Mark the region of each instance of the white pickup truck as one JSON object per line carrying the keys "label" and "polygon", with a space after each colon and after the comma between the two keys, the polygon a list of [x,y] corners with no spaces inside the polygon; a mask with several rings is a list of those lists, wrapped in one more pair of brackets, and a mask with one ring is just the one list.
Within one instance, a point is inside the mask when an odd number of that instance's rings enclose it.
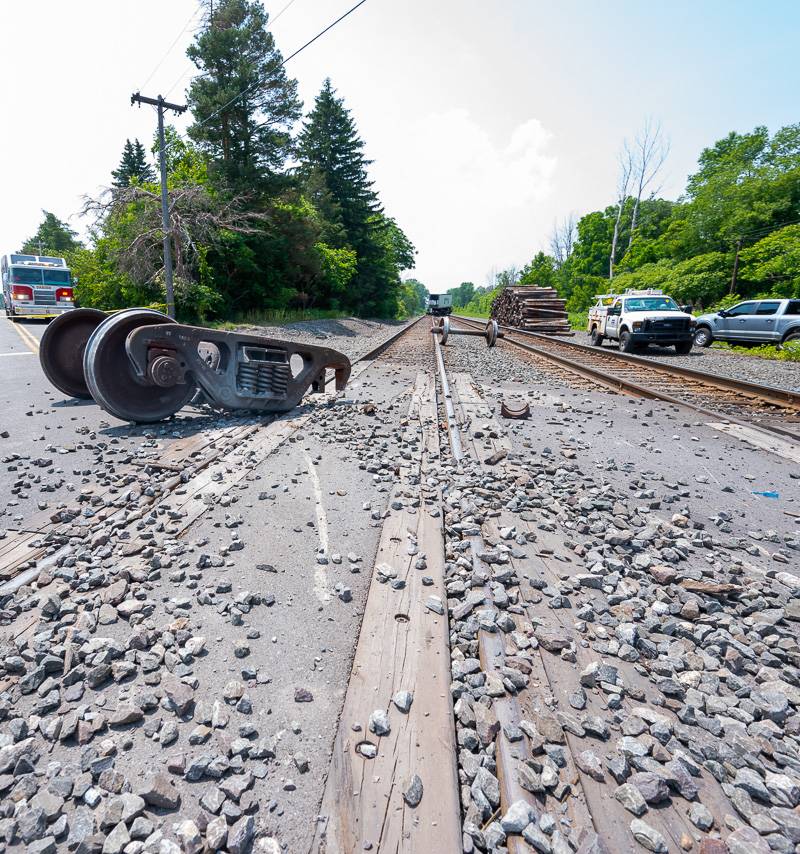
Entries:
{"label": "white pickup truck", "polygon": [[674,346],[678,354],[685,355],[692,350],[695,322],[691,314],[682,310],[673,299],[659,290],[629,290],[621,294],[605,294],[596,296],[597,302],[589,311],[587,329],[592,345],[601,346],[606,338],[618,341],[620,350],[629,353],[652,344],[663,346]]}

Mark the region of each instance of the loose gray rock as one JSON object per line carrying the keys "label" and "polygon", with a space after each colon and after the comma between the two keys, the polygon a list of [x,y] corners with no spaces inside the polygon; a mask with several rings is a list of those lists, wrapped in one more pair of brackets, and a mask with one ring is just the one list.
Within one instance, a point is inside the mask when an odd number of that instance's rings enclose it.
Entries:
{"label": "loose gray rock", "polygon": [[421,778],[415,773],[411,779],[403,795],[405,801],[410,807],[414,808],[418,806],[422,799],[423,795],[423,784]]}
{"label": "loose gray rock", "polygon": [[655,852],[655,854],[668,854],[668,849],[665,841],[663,837],[660,833],[640,819],[632,819],[630,826],[630,830],[637,842],[649,851]]}

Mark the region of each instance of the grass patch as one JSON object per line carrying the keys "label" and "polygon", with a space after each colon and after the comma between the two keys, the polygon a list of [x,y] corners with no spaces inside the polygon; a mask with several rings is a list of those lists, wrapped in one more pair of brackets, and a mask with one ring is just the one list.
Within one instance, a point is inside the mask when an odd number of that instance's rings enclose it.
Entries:
{"label": "grass patch", "polygon": [[209,325],[213,328],[232,331],[242,326],[259,326],[282,325],[295,322],[346,318],[352,315],[344,311],[313,309],[298,310],[282,309],[274,310],[253,310],[240,314],[233,320],[217,322]]}
{"label": "grass patch", "polygon": [[588,310],[584,311],[574,311],[568,312],[568,318],[570,326],[572,330],[585,330],[587,326]]}
{"label": "grass patch", "polygon": [[488,311],[483,312],[467,306],[460,308],[453,307],[453,313],[459,315],[483,319],[487,319],[491,316]]}
{"label": "grass patch", "polygon": [[800,341],[788,342],[780,349],[772,345],[762,345],[751,347],[736,346],[726,342],[718,342],[712,343],[712,349],[723,350],[740,355],[770,360],[796,362],[800,362]]}

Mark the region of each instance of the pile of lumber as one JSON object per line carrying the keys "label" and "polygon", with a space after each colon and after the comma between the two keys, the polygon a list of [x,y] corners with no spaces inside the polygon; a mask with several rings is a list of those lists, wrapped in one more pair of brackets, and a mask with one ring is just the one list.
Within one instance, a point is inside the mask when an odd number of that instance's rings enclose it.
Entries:
{"label": "pile of lumber", "polygon": [[565,308],[565,300],[558,298],[556,289],[532,286],[505,287],[492,303],[491,317],[503,325],[512,326],[526,330],[557,335],[573,335]]}

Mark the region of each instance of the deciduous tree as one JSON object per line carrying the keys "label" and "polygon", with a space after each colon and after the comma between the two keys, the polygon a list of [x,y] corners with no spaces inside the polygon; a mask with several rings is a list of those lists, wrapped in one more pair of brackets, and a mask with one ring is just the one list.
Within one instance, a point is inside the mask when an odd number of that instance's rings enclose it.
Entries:
{"label": "deciduous tree", "polygon": [[61,256],[80,247],[81,243],[77,238],[76,232],[52,213],[42,210],[44,217],[35,234],[24,243],[21,252],[25,254]]}

